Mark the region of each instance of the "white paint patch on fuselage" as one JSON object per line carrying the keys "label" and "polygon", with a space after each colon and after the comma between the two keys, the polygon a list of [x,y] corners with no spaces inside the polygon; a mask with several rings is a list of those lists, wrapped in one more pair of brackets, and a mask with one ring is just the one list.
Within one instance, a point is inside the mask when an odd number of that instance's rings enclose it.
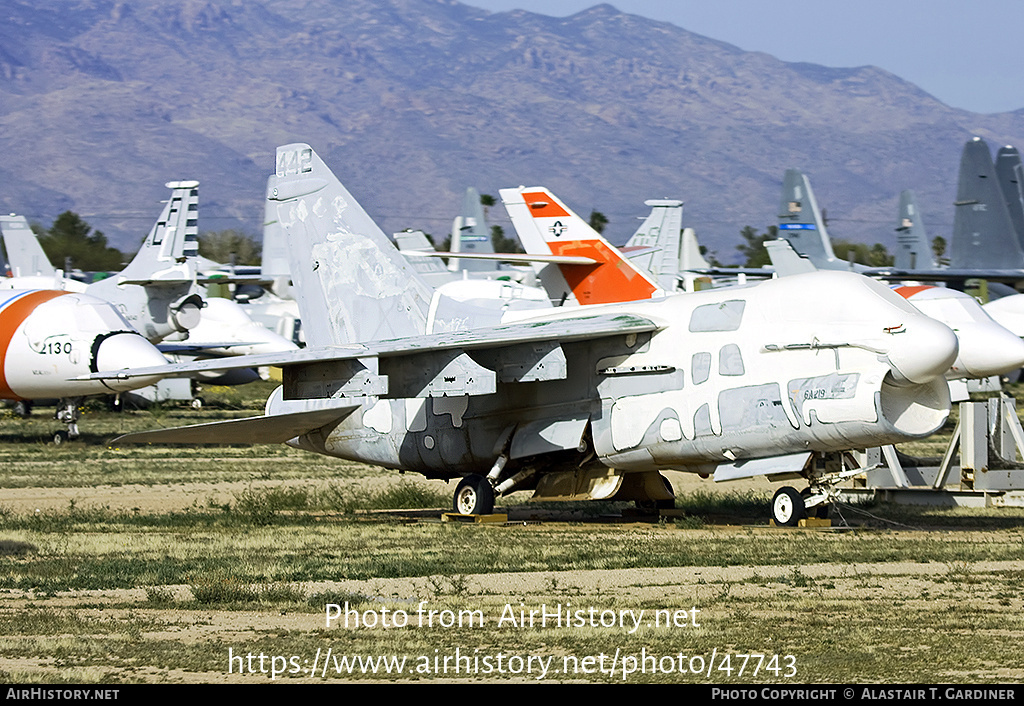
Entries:
{"label": "white paint patch on fuselage", "polygon": [[406,417],[406,430],[410,432],[420,432],[425,431],[427,426],[426,407],[426,398],[413,398],[404,400]]}
{"label": "white paint patch on fuselage", "polygon": [[363,412],[363,425],[382,434],[387,434],[391,432],[393,425],[391,405],[389,400],[379,400],[376,404]]}
{"label": "white paint patch on fuselage", "polygon": [[694,396],[692,391],[683,389],[650,394],[625,397],[616,400],[612,408],[611,419],[612,445],[618,452],[633,448],[640,444],[649,428],[655,423],[664,410],[668,409],[674,412],[683,423],[675,423],[679,436],[675,441],[684,436],[688,439],[694,438],[693,419],[690,403]]}
{"label": "white paint patch on fuselage", "polygon": [[681,426],[678,420],[673,418],[662,420],[659,430],[660,437],[664,441],[678,441],[683,438],[683,434]]}

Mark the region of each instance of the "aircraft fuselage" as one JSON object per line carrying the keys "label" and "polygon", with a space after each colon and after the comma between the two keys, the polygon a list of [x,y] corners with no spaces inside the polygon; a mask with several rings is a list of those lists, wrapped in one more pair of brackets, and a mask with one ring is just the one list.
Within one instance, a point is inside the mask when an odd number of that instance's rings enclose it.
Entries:
{"label": "aircraft fuselage", "polygon": [[110,304],[89,295],[52,290],[6,290],[0,296],[0,399],[32,399],[86,396],[137,388],[153,383],[156,379],[136,378],[128,381],[71,380],[101,369],[121,369],[126,367],[165,364],[166,360],[150,343],[132,329]]}
{"label": "aircraft fuselage", "polygon": [[[497,373],[491,394],[465,388],[405,395],[400,391],[417,389],[416,377],[444,367],[437,359],[381,359],[379,373],[390,381],[388,395],[369,401],[332,428],[294,439],[291,444],[320,453],[443,478],[486,471],[500,454],[508,455],[508,472],[534,465],[601,465],[629,472],[674,469],[707,472],[720,463],[807,451],[832,451],[899,442],[930,435],[942,425],[949,411],[949,398],[943,375],[958,352],[956,337],[948,328],[924,316],[883,285],[853,274],[832,272],[796,276],[745,287],[671,296],[655,301],[588,307],[588,313],[631,313],[657,322],[660,331],[570,342],[531,354],[522,349],[471,351],[460,369],[451,368],[453,380],[462,375],[467,386],[481,384],[471,365]],[[532,382],[507,370],[524,359],[546,361]],[[519,314],[519,322],[580,316],[580,309],[566,307],[536,319]],[[268,414],[281,402],[268,401]]]}

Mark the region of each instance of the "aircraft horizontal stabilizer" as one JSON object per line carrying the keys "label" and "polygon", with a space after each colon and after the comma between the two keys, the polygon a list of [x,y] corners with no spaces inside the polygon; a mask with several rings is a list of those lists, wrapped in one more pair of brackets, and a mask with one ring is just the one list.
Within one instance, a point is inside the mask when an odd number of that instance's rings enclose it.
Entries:
{"label": "aircraft horizontal stabilizer", "polygon": [[132,433],[115,438],[107,445],[156,443],[161,444],[278,444],[338,422],[360,405],[353,404],[346,406],[312,410],[278,415],[270,415],[181,427]]}
{"label": "aircraft horizontal stabilizer", "polygon": [[177,342],[165,342],[167,341],[156,344],[157,349],[162,353],[166,354],[189,353],[202,353],[209,350],[234,348],[242,346],[251,346],[258,345],[260,341],[216,341],[197,343],[191,343],[187,341]]}
{"label": "aircraft horizontal stabilizer", "polygon": [[403,255],[417,257],[430,257],[487,260],[503,262],[534,263],[532,262],[564,265],[593,266],[599,264],[596,259],[580,256],[534,255],[528,254],[444,252],[437,251],[404,250]]}

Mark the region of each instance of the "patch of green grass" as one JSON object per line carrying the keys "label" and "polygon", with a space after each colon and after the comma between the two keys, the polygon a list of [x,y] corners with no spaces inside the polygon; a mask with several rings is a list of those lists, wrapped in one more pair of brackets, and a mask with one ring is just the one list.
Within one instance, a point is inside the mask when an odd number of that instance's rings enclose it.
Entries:
{"label": "patch of green grass", "polygon": [[763,492],[750,490],[746,491],[714,492],[707,490],[699,490],[689,493],[677,495],[675,505],[677,510],[683,510],[689,515],[706,517],[711,516],[731,515],[738,517],[756,517],[761,518],[770,516],[771,497]]}
{"label": "patch of green grass", "polygon": [[360,510],[417,509],[446,508],[451,502],[449,491],[416,483],[399,482],[376,490],[361,489],[353,485],[329,484],[314,491],[309,501],[309,508],[330,512],[353,513]]}
{"label": "patch of green grass", "polygon": [[863,531],[839,534],[772,530],[724,533],[715,529],[675,530],[669,525],[644,529],[601,524],[586,526],[557,525],[486,527],[446,524],[407,524],[389,516],[372,520],[358,514],[319,518],[306,511],[280,513],[268,525],[240,514],[218,511],[163,515],[138,515],[76,510],[54,518],[7,519],[6,526],[20,525],[18,541],[32,544],[38,551],[0,557],[0,587],[45,591],[187,584],[196,576],[227,576],[240,585],[371,578],[449,576],[507,572],[685,566],[765,566],[838,562],[847,565],[896,561],[954,563],[1020,559],[1021,532],[1004,532],[981,543],[955,533],[911,533],[895,542],[887,531]]}
{"label": "patch of green grass", "polygon": [[351,607],[358,607],[367,605],[374,602],[375,598],[357,592],[335,591],[326,591],[313,594],[306,599],[306,605],[317,610],[323,610],[324,606],[330,604],[342,606],[347,604]]}
{"label": "patch of green grass", "polygon": [[305,603],[306,599],[300,590],[293,587],[274,584],[264,585],[251,583],[233,574],[222,570],[211,573],[206,572],[190,576],[188,582],[194,601],[201,606],[214,605],[242,607],[247,609],[256,604]]}
{"label": "patch of green grass", "polygon": [[246,517],[255,525],[264,525],[268,524],[283,511],[297,511],[305,509],[308,504],[308,491],[304,488],[281,486],[258,489],[249,488],[236,495],[234,510]]}

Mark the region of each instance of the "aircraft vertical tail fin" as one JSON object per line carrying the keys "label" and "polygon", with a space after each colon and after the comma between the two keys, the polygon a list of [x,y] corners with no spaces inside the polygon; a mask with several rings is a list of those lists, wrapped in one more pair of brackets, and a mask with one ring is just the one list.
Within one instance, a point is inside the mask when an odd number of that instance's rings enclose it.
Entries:
{"label": "aircraft vertical tail fin", "polygon": [[157,341],[173,333],[187,331],[200,323],[202,298],[191,291],[195,284],[198,254],[198,181],[176,181],[166,183],[172,194],[133,260],[119,274],[90,284],[85,292],[116,304],[140,333],[151,341]]}
{"label": "aircraft vertical tail fin", "polygon": [[958,269],[1024,269],[1024,248],[1017,239],[1003,193],[999,186],[989,147],[985,141],[977,137],[966,143],[961,158],[953,233],[950,248],[950,267]]}
{"label": "aircraft vertical tail fin", "polygon": [[683,270],[696,269],[706,269],[710,267],[710,263],[706,259],[702,253],[694,228],[684,228],[681,235],[680,266]]}
{"label": "aircraft vertical tail fin", "polygon": [[314,346],[380,340],[424,333],[433,292],[308,144],[295,143],[277,147],[275,173],[268,179],[267,200],[272,206],[287,242],[294,291],[299,305],[308,344]]}
{"label": "aircraft vertical tail fin", "polygon": [[829,236],[808,179],[803,173],[796,169],[788,169],[785,173],[778,219],[779,223],[779,235],[790,243],[795,251],[800,255],[808,258],[816,267],[834,269],[836,259]]}
{"label": "aircraft vertical tail fin", "polygon": [[290,267],[288,251],[288,243],[278,220],[275,204],[268,200],[264,204],[265,208],[261,254],[261,276],[268,278],[290,277]]}
{"label": "aircraft vertical tail fin", "polygon": [[649,299],[665,293],[650,276],[640,269],[549,191],[541,186],[501,190],[500,194],[522,244],[529,254],[584,257],[593,260],[593,264],[559,264],[554,272],[549,266],[540,273],[541,282],[554,298],[573,296],[580,304],[596,304]]}
{"label": "aircraft vertical tail fin", "polygon": [[1019,243],[1024,247],[1024,169],[1019,152],[1015,147],[1007,145],[998,150],[996,161],[996,172],[998,181],[1004,196],[1012,223]]}
{"label": "aircraft vertical tail fin", "polygon": [[399,250],[416,272],[431,286],[437,287],[451,281],[457,276],[450,272],[442,260],[435,257],[425,257],[417,256],[416,253],[423,252],[436,252],[435,248],[422,230],[408,230],[391,234]]}
{"label": "aircraft vertical tail fin", "polygon": [[[645,205],[651,207],[652,211],[625,245],[628,253],[628,248],[645,248],[649,250],[637,255],[630,254],[631,261],[652,275],[663,289],[670,291],[677,289],[683,257],[683,244],[681,240],[681,218],[683,202],[678,200],[646,200]],[[696,268],[700,265],[689,265]]]}
{"label": "aircraft vertical tail fin", "polygon": [[[494,250],[491,236],[487,228],[480,194],[474,187],[468,187],[465,194],[460,215],[454,220],[451,235],[451,251],[475,254],[493,254]],[[469,271],[487,271],[497,269],[497,261],[451,258],[447,269],[454,271],[464,270]]]}
{"label": "aircraft vertical tail fin", "polygon": [[817,269],[809,259],[796,253],[791,244],[783,238],[766,241],[764,245],[772,265],[778,277],[783,277],[817,271]]}
{"label": "aircraft vertical tail fin", "polygon": [[55,277],[57,272],[46,256],[36,236],[31,229],[25,217],[13,215],[7,216],[0,216],[0,232],[2,232],[3,242],[12,276],[42,276]]}
{"label": "aircraft vertical tail fin", "polygon": [[[121,273],[122,278],[130,280],[169,279],[176,278],[186,280],[195,280],[195,261],[198,254],[198,181],[176,181],[167,183],[166,187],[172,190],[161,214],[147,236],[135,257]],[[183,263],[191,263],[191,268],[181,268]]]}
{"label": "aircraft vertical tail fin", "polygon": [[933,252],[912,191],[906,190],[900,193],[899,214],[897,228],[897,246],[894,258],[894,264],[896,268],[908,270],[923,269],[933,269],[938,265],[934,261]]}

